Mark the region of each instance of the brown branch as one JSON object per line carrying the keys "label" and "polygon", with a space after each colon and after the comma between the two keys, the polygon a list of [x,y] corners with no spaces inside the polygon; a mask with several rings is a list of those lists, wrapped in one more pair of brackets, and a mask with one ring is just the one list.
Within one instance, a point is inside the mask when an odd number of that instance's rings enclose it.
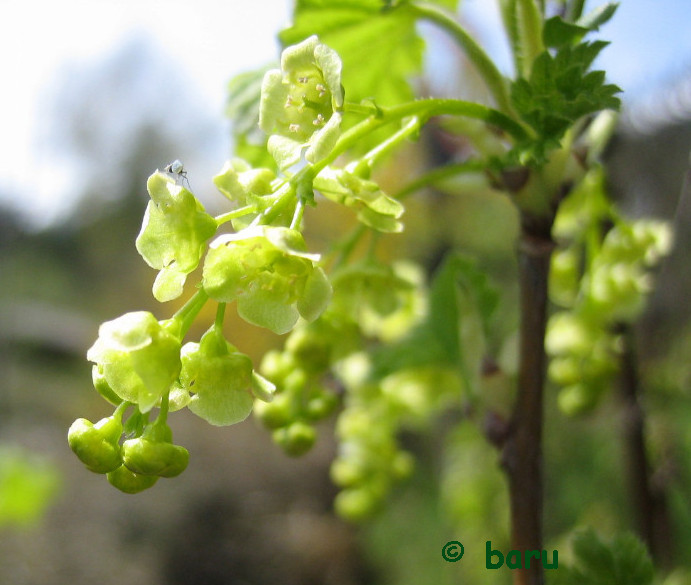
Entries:
{"label": "brown branch", "polygon": [[[542,550],[543,478],[542,438],[543,420],[543,390],[545,378],[545,357],[544,342],[547,314],[549,265],[553,248],[548,225],[538,229],[524,221],[518,254],[519,268],[521,321],[517,396],[509,426],[509,434],[503,446],[502,465],[508,477],[511,520],[511,547],[516,550]],[[540,563],[532,563],[529,569],[518,569],[513,571],[514,585],[543,585],[544,573]]]}
{"label": "brown branch", "polygon": [[646,543],[655,562],[660,565],[670,565],[672,550],[670,532],[670,522],[667,511],[665,495],[662,486],[655,486],[652,477],[652,470],[646,447],[644,413],[640,401],[641,390],[640,388],[636,353],[634,348],[633,333],[629,327],[623,326],[618,329],[622,333],[623,351],[621,355],[620,394],[623,405],[623,436],[627,467],[629,490],[639,536]]}

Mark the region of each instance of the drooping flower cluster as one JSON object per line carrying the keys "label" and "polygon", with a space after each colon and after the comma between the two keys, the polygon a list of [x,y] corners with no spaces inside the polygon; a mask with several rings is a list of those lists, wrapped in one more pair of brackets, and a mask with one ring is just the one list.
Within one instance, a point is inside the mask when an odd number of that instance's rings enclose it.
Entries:
{"label": "drooping flower cluster", "polygon": [[[314,203],[314,192],[355,211],[361,224],[383,233],[401,232],[402,205],[354,167],[334,168],[324,161],[339,140],[344,106],[340,56],[313,36],[283,52],[280,70],[269,71],[263,78],[259,125],[268,136],[268,149],[276,164],[257,168],[238,157],[227,162],[212,181],[235,208],[213,218],[192,192],[183,164],[177,161],[150,175],[146,186],[150,197],[135,247],[147,264],[159,272],[153,284],[153,296],[162,303],[180,298],[189,275],[201,267],[201,278],[195,294],[168,320],[160,321],[147,311],[131,312],[102,324],[96,341],[87,353],[95,389],[116,408],[114,414],[94,424],[83,418],[74,422],[67,436],[70,447],[90,471],[106,475],[110,483],[125,493],[135,493],[152,486],[161,477],[173,477],[185,470],[190,457],[186,449],[173,443],[167,415],[184,407],[213,425],[231,425],[246,419],[253,409],[281,447],[292,456],[308,451],[316,439],[315,423],[329,415],[340,401],[325,380],[330,367],[344,356],[361,349],[363,334],[384,337],[410,321],[410,307],[404,305],[412,284],[390,267],[371,258],[350,268],[342,266],[335,276],[339,291],[335,311],[324,314],[333,296],[332,284],[321,266],[321,255],[309,251],[301,231],[304,205]],[[234,302],[240,318],[279,334],[290,333],[283,352],[269,352],[261,367],[271,381],[256,373],[250,359],[224,338],[223,326],[226,304]],[[215,322],[198,341],[185,338],[208,300],[218,304]],[[229,221],[233,231],[217,233]]]}
{"label": "drooping flower cluster", "polygon": [[[548,324],[545,344],[551,359],[548,371],[550,379],[562,387],[559,397],[560,406],[566,413],[574,414],[591,410],[598,402],[618,370],[615,358],[621,353],[621,341],[617,331],[639,318],[652,285],[652,269],[671,250],[672,240],[670,228],[666,222],[646,220],[630,221],[618,217],[612,218],[609,204],[605,197],[602,172],[596,171],[586,177],[584,186],[572,194],[562,205],[555,226],[556,237],[571,243],[554,254],[551,277],[551,291],[554,301],[566,308],[552,316]],[[601,234],[605,220],[614,221],[614,226],[605,233]],[[585,263],[583,258],[593,258]]]}

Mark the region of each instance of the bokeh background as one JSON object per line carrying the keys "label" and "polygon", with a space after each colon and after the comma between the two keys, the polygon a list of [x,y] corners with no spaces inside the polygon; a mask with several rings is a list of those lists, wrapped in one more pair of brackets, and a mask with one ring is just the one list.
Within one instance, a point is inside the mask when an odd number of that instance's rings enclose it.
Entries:
{"label": "bokeh background", "polygon": [[[441,454],[434,437],[404,437],[425,462],[410,483],[394,494],[388,512],[360,531],[334,518],[328,466],[335,450],[330,422],[322,425],[317,449],[299,461],[286,458],[252,419],[230,428],[212,428],[185,411],[170,419],[177,442],[188,447],[193,457],[187,472],[135,497],[116,492],[99,476],[87,473],[66,445],[66,429],[77,415],[96,420],[110,411],[92,388],[85,352],[95,338],[99,323],[134,309],[150,310],[164,319],[175,310],[157,304],[149,294],[154,275],[133,248],[146,202],[146,176],[177,157],[185,162],[193,190],[213,213],[224,203],[210,180],[232,152],[231,125],[224,115],[227,81],[235,74],[276,60],[279,51],[275,33],[288,22],[292,3],[286,0],[26,2],[3,0],[2,7],[0,122],[0,545],[0,585],[162,584],[312,584],[505,583],[509,577],[465,568],[487,538],[505,536],[506,498],[494,451],[462,427],[452,449]],[[691,7],[686,0],[626,0],[601,35],[612,42],[598,63],[624,91],[624,112],[607,157],[613,195],[629,215],[668,218],[678,232],[676,249],[659,270],[657,288],[637,335],[646,388],[651,447],[671,513],[668,565],[691,564],[683,553],[691,548],[691,430],[689,262],[691,111]],[[565,420],[551,401],[547,423],[559,429],[559,443],[548,443],[547,533],[553,548],[561,546],[560,535],[575,524],[588,523],[604,530],[630,529],[614,403],[585,419]],[[476,257],[507,296],[507,319],[517,319],[511,305],[515,219],[508,202],[482,192],[447,199],[432,193],[409,204],[410,235],[395,236],[389,249],[433,267],[440,251],[453,245]],[[428,76],[416,81],[428,91],[476,96],[480,92],[472,75],[456,68],[458,54],[445,36],[426,28]],[[508,62],[491,1],[461,1],[463,17],[501,64]],[[396,183],[397,166],[422,168],[431,156],[453,156],[453,148],[432,132],[400,156],[381,178]],[[232,341],[256,360],[282,340],[231,319]],[[436,476],[441,465],[452,465],[457,498],[451,508],[440,509]],[[312,213],[311,235],[317,243],[345,218],[329,210],[322,218]],[[452,538],[466,543],[465,563],[447,564],[438,559],[441,545]]]}

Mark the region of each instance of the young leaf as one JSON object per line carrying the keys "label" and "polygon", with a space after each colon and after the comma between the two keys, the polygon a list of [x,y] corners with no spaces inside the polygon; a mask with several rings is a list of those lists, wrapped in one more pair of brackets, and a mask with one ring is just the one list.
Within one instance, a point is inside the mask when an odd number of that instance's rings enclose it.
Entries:
{"label": "young leaf", "polygon": [[578,26],[583,27],[591,31],[596,31],[601,26],[611,19],[619,6],[619,2],[609,2],[594,9],[586,15],[579,19],[576,23]]}
{"label": "young leaf", "polygon": [[564,21],[561,17],[556,16],[546,20],[543,30],[543,39],[545,46],[552,48],[560,48],[572,44],[581,39],[590,29]]}
{"label": "young leaf", "polygon": [[512,84],[511,97],[514,106],[524,120],[536,130],[544,141],[558,141],[573,122],[585,115],[609,108],[617,110],[621,102],[615,95],[621,91],[616,85],[605,83],[604,73],[598,71],[588,72],[590,65],[607,43],[603,41],[583,42],[575,46],[563,45],[554,56],[546,50],[535,59],[529,79],[519,78]]}
{"label": "young leaf", "polygon": [[611,543],[604,543],[592,529],[578,531],[573,538],[573,548],[576,560],[576,566],[559,566],[559,570],[555,571],[554,580],[555,585],[579,585],[586,583],[597,585],[651,585],[654,575],[653,564],[644,545],[631,534],[621,534],[616,536]]}

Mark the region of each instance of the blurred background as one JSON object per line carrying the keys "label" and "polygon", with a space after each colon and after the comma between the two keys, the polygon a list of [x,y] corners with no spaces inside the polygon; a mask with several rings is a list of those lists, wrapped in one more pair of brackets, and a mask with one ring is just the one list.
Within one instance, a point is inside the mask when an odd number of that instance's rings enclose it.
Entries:
{"label": "blurred background", "polygon": [[[67,447],[66,430],[77,415],[96,420],[111,410],[93,390],[85,352],[96,336],[99,323],[131,310],[150,310],[163,319],[174,311],[155,303],[150,291],[154,275],[133,248],[147,199],[146,177],[177,157],[185,163],[192,189],[213,214],[223,207],[210,179],[232,153],[231,124],[224,116],[227,82],[236,74],[277,60],[276,32],[288,22],[292,2],[285,0],[240,0],[184,2],[66,0],[60,3],[4,0],[0,56],[3,89],[0,99],[0,585],[111,584],[256,584],[457,583],[460,564],[442,564],[438,549],[450,538],[480,545],[492,534],[506,530],[506,498],[494,451],[461,430],[450,452],[459,496],[450,514],[437,508],[434,443],[411,443],[431,462],[395,494],[387,513],[359,532],[332,516],[328,465],[335,451],[330,425],[324,423],[317,449],[300,460],[287,459],[253,420],[228,428],[213,428],[185,411],[170,419],[177,442],[189,448],[192,458],[187,472],[135,497],[116,492],[102,477],[87,473]],[[691,548],[691,431],[689,261],[691,110],[691,7],[686,0],[626,0],[601,35],[612,43],[599,58],[611,81],[625,89],[623,115],[607,157],[613,194],[629,215],[668,218],[677,230],[677,248],[660,269],[657,288],[638,333],[647,394],[651,443],[670,508],[669,564],[691,563],[681,552]],[[625,490],[618,467],[622,452],[612,425],[613,404],[584,419],[564,420],[551,402],[549,421],[560,428],[560,444],[548,444],[547,535],[556,548],[561,532],[582,521],[610,529],[628,529]],[[455,246],[478,257],[500,287],[513,277],[513,212],[503,199],[468,195],[446,199],[410,203],[410,234],[394,243],[401,254],[431,265],[442,246]],[[458,54],[445,36],[426,28],[428,76],[417,81],[430,92],[478,95],[472,76],[455,70]],[[464,0],[461,15],[501,64],[509,63],[491,1]],[[282,341],[234,320],[232,340],[255,360]],[[504,583],[508,577],[467,570],[465,583]],[[421,149],[410,148],[398,164],[424,164]],[[444,146],[430,133],[419,146],[443,154]],[[443,227],[430,216],[438,211],[458,219]],[[340,218],[336,216],[313,228],[315,238]]]}

